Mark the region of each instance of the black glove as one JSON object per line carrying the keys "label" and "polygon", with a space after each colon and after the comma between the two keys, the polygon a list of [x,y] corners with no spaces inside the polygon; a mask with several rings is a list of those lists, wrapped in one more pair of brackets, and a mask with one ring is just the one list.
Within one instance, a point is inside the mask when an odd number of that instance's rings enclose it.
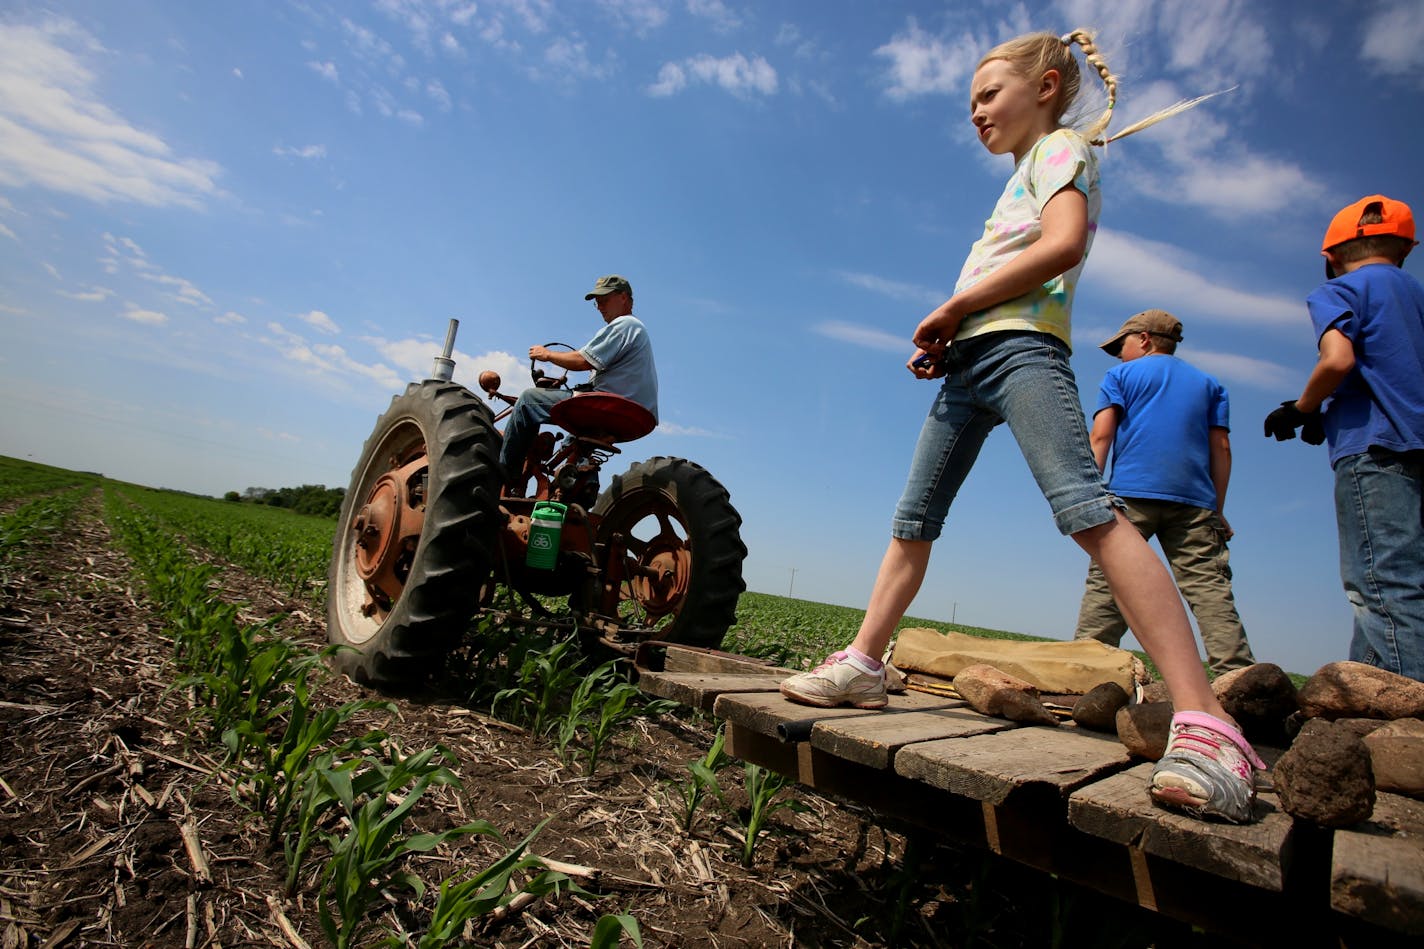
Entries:
{"label": "black glove", "polygon": [[1279,442],[1295,438],[1297,428],[1301,428],[1301,437],[1307,444],[1318,445],[1324,441],[1323,425],[1319,411],[1308,413],[1302,412],[1297,406],[1294,400],[1287,400],[1265,417],[1264,434],[1268,437],[1274,436]]}

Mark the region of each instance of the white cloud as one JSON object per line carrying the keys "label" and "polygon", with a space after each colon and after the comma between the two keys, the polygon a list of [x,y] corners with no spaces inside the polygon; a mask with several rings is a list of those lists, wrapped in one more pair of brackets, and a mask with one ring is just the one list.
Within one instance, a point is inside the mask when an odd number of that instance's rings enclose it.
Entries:
{"label": "white cloud", "polygon": [[692,16],[706,20],[710,22],[714,30],[725,33],[733,31],[742,25],[742,18],[727,6],[724,0],[687,0],[687,10]]}
{"label": "white cloud", "polygon": [[950,296],[946,292],[923,286],[894,281],[868,274],[852,272],[842,272],[837,275],[847,283],[890,298],[928,307],[938,306]]}
{"label": "white cloud", "polygon": [[890,61],[885,76],[887,96],[898,101],[929,94],[963,94],[967,104],[968,96],[968,81],[981,54],[973,45],[958,37],[942,39],[923,31],[912,19],[905,30],[875,50],[873,55]]}
{"label": "white cloud", "polygon": [[94,287],[84,291],[69,291],[63,290],[57,291],[61,296],[81,302],[101,302],[114,295],[114,291],[104,287]]}
{"label": "white cloud", "polygon": [[662,27],[668,19],[668,13],[661,0],[599,0],[599,5],[624,27],[641,36]]}
{"label": "white cloud", "polygon": [[214,322],[221,325],[234,325],[243,324],[247,322],[245,317],[234,311],[226,311],[228,312],[214,318]]}
{"label": "white cloud", "polygon": [[676,63],[666,63],[660,68],[656,81],[646,89],[648,94],[657,97],[666,97],[674,95],[683,90],[687,84],[687,76],[685,70]]}
{"label": "white cloud", "polygon": [[1304,375],[1298,367],[1291,368],[1269,361],[1239,354],[1202,350],[1184,345],[1176,352],[1180,357],[1216,377],[1229,387],[1243,385],[1271,391],[1288,391],[1304,383]]}
{"label": "white cloud", "polygon": [[1180,262],[1193,260],[1191,254],[1180,248],[1116,230],[1100,229],[1096,236],[1086,274],[1096,288],[1109,288],[1134,301],[1151,300],[1152,304],[1174,312],[1190,311],[1197,318],[1227,322],[1240,327],[1251,325],[1298,327],[1302,318],[1302,303],[1298,299],[1239,290],[1223,285],[1216,277],[1208,278]]}
{"label": "white cloud", "polygon": [[323,79],[332,83],[339,83],[339,73],[336,65],[330,61],[324,62],[310,61],[307,65]]}
{"label": "white cloud", "polygon": [[157,283],[172,290],[167,295],[172,299],[190,305],[212,306],[213,302],[209,297],[189,281],[183,278],[160,273],[140,273],[140,277],[151,282]]}
{"label": "white cloud", "polygon": [[774,95],[779,87],[776,70],[760,55],[749,59],[739,52],[723,58],[700,54],[677,63],[666,63],[660,69],[656,82],[647,88],[648,93],[656,97],[670,96],[681,91],[693,82],[714,85],[740,98],[747,98],[755,94],[766,96]]}
{"label": "white cloud", "polygon": [[104,52],[94,40],[71,20],[51,20],[40,26],[10,25],[0,27],[0,184],[14,187],[35,186],[100,202],[130,202],[157,207],[176,205],[196,208],[220,193],[215,180],[222,169],[212,161],[176,157],[162,137],[135,127],[101,101],[93,87],[94,77],[81,58],[85,54]]}
{"label": "white cloud", "polygon": [[315,144],[299,147],[278,145],[273,147],[273,154],[284,157],[293,157],[306,160],[312,160],[325,158],[327,153],[325,145],[321,144]]}
{"label": "white cloud", "polygon": [[306,313],[297,315],[299,319],[321,332],[331,335],[336,335],[340,333],[340,328],[325,312],[318,310],[312,310]]}
{"label": "white cloud", "polygon": [[858,346],[889,352],[908,352],[913,349],[913,344],[910,340],[908,334],[897,334],[871,327],[840,321],[828,321],[816,325],[812,330],[820,335]]}
{"label": "white cloud", "polygon": [[1372,12],[1365,21],[1361,46],[1361,57],[1380,72],[1388,75],[1412,77],[1418,82],[1420,74],[1420,50],[1424,45],[1424,8],[1414,0],[1386,4]]}
{"label": "white cloud", "polygon": [[145,325],[157,326],[164,325],[169,321],[169,317],[163,313],[142,308],[129,303],[121,316],[125,319]]}
{"label": "white cloud", "polygon": [[544,54],[544,61],[561,75],[577,78],[603,79],[612,73],[612,67],[608,63],[596,64],[590,60],[586,43],[565,38],[558,38],[547,47]]}

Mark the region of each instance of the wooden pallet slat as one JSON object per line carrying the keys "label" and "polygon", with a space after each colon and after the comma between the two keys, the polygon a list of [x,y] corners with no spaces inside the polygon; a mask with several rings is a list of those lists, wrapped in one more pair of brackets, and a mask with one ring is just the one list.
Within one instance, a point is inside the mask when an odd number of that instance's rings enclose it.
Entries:
{"label": "wooden pallet slat", "polygon": [[1117,739],[1066,725],[1060,728],[1028,727],[920,743],[902,749],[894,759],[895,772],[923,781],[941,789],[992,804],[1003,804],[1013,795],[1036,794],[1048,789],[1066,799],[1069,792],[1080,786],[1125,768],[1132,759]]}
{"label": "wooden pallet slat", "polygon": [[1370,819],[1358,826],[1335,831],[1331,873],[1331,905],[1338,911],[1402,933],[1424,937],[1424,802],[1381,791]]}

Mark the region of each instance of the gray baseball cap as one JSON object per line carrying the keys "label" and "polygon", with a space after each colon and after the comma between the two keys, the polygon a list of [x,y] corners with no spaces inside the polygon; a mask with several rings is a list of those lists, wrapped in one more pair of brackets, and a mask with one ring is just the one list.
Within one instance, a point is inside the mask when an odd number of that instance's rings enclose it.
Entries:
{"label": "gray baseball cap", "polygon": [[601,277],[597,280],[592,290],[585,295],[585,300],[590,300],[596,297],[618,292],[631,293],[631,284],[621,275],[613,274]]}

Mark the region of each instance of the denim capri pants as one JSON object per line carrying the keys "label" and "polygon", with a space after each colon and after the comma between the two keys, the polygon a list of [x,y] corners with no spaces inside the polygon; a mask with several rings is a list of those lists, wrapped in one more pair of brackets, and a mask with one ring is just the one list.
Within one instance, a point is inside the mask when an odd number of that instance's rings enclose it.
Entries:
{"label": "denim capri pants", "polygon": [[896,539],[934,541],[940,536],[951,504],[972,467],[990,431],[1001,422],[1007,422],[1034,477],[1049,504],[1059,531],[1067,536],[1112,521],[1122,502],[1107,490],[1093,457],[1067,345],[1049,333],[1007,331],[981,335],[950,345],[943,358],[947,373],[918,438],[904,493],[895,510],[891,533]]}

